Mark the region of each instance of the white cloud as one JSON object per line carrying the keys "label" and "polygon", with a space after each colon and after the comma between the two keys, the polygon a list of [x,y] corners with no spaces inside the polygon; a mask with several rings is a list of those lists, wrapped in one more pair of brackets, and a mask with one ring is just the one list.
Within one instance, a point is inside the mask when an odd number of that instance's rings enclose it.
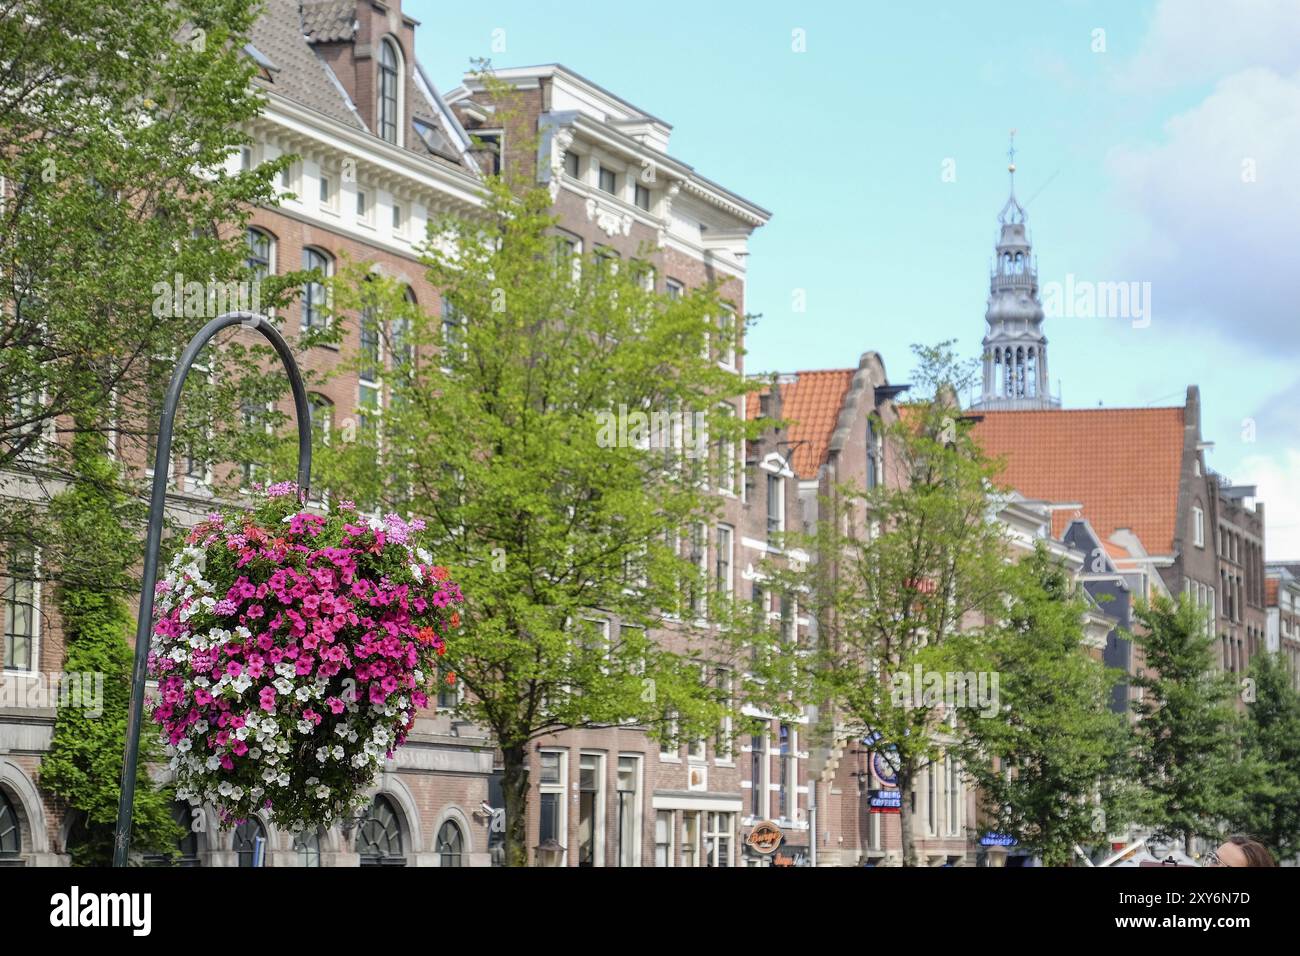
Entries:
{"label": "white cloud", "polygon": [[1126,205],[1144,218],[1148,234],[1121,245],[1121,259],[1115,265],[1152,284],[1153,300],[1162,314],[1153,318],[1214,324],[1224,335],[1272,353],[1300,354],[1300,267],[1300,102],[1300,72],[1284,76],[1266,68],[1251,68],[1223,79],[1203,102],[1166,122],[1163,143],[1112,149],[1107,162]]}
{"label": "white cloud", "polygon": [[1300,560],[1300,449],[1290,448],[1273,455],[1260,454],[1243,458],[1234,478],[1246,484],[1256,484],[1257,494],[1265,509],[1265,558],[1270,561],[1283,560]]}
{"label": "white cloud", "polygon": [[1117,83],[1127,91],[1150,91],[1210,80],[1250,67],[1262,67],[1285,73],[1300,67],[1300,4],[1293,0],[1161,0],[1153,13],[1139,53],[1119,72]]}

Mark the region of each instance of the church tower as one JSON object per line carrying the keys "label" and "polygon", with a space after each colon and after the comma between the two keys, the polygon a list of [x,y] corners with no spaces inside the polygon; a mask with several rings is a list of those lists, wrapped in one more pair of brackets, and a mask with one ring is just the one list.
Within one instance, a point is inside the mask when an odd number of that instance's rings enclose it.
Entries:
{"label": "church tower", "polygon": [[989,410],[1055,409],[1061,403],[1050,395],[1046,352],[1047,340],[1042,330],[1044,312],[1039,296],[1036,268],[1026,230],[1026,212],[1016,199],[1014,188],[1014,134],[1009,152],[1010,195],[998,217],[1001,230],[990,280],[990,292],[986,314],[987,329],[983,341],[983,374],[982,395],[973,408]]}

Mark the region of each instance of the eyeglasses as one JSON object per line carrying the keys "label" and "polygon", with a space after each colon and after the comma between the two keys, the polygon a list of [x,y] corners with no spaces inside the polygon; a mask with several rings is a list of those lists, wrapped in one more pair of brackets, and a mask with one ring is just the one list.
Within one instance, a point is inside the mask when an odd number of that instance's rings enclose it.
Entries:
{"label": "eyeglasses", "polygon": [[1201,864],[1205,867],[1220,867],[1225,865],[1219,857],[1216,849],[1209,852],[1205,859],[1205,863]]}

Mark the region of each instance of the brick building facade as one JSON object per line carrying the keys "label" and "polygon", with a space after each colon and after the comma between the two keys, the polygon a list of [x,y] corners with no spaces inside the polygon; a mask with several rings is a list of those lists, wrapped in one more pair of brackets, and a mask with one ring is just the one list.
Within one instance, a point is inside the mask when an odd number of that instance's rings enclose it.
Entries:
{"label": "brick building facade", "polygon": [[[427,312],[440,309],[437,291],[428,285],[416,251],[429,221],[444,211],[471,211],[481,200],[481,173],[469,154],[471,142],[415,61],[414,20],[402,14],[399,3],[270,0],[251,32],[247,53],[259,67],[256,79],[267,105],[248,129],[253,144],[229,160],[232,169],[293,154],[299,157],[279,182],[283,195],[278,207],[254,209],[247,237],[249,265],[264,275],[316,268],[328,276],[345,261],[371,261],[379,271],[402,279]],[[221,827],[213,814],[179,806],[175,813],[192,825],[181,847],[183,864],[196,865],[336,865],[403,862],[420,865],[487,864],[489,815],[483,812],[491,777],[493,752],[487,740],[443,708],[430,707],[380,779],[371,816],[349,833],[293,834],[277,832],[266,820],[252,820],[235,830]],[[35,566],[19,567],[11,559],[5,573],[7,647],[23,647],[23,658],[10,654],[0,681],[0,863],[63,865],[78,821],[38,790],[40,760],[51,739],[57,702],[42,690],[63,667],[63,642],[48,588]],[[359,323],[353,322],[339,347],[318,346],[299,352],[302,368],[319,372],[338,370],[311,396],[314,422],[328,433],[383,410],[384,386],[339,369],[361,349]],[[178,450],[168,510],[182,525],[195,522],[214,506],[210,465],[188,460]],[[291,345],[303,329],[325,320],[319,305],[323,287],[311,282],[279,319]],[[142,441],[118,435],[114,451],[128,467],[144,468],[147,457]],[[40,490],[8,474],[2,493],[40,499]]]}
{"label": "brick building facade", "polygon": [[[768,212],[706,179],[668,152],[671,126],[558,64],[496,71],[493,84],[471,74],[446,99],[478,146],[475,156],[482,167],[550,189],[560,233],[574,253],[649,263],[657,292],[671,295],[713,283],[728,309],[719,319],[722,343],[730,332],[735,345],[715,347],[715,359],[725,368],[743,371],[743,324],[748,236],[769,219]],[[575,729],[545,736],[532,743],[527,841],[531,860],[549,839],[559,847],[560,866],[739,866],[753,749],[724,726],[717,735],[701,741],[657,741],[637,727]],[[708,570],[714,587],[742,596],[753,501],[739,466],[714,489],[721,506],[714,525],[694,531],[682,545]],[[775,721],[763,747],[773,761],[791,763],[798,751],[798,730]],[[670,644],[689,639],[694,624],[672,620],[650,636]],[[798,813],[792,792],[787,814],[793,824]],[[599,626],[615,631],[622,623],[603,619]],[[743,413],[737,396],[733,414]],[[721,670],[710,679],[727,681]]]}

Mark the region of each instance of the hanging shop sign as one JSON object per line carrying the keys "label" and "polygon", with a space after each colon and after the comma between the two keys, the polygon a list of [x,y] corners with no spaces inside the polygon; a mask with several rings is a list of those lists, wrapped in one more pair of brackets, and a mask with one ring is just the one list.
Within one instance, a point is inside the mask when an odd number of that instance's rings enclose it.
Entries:
{"label": "hanging shop sign", "polygon": [[776,852],[782,841],[783,835],[779,827],[772,821],[764,821],[755,825],[748,836],[746,842],[747,846],[755,852],[764,855],[769,855]]}
{"label": "hanging shop sign", "polygon": [[869,805],[869,813],[901,813],[901,791],[896,789],[874,789],[868,791]]}

